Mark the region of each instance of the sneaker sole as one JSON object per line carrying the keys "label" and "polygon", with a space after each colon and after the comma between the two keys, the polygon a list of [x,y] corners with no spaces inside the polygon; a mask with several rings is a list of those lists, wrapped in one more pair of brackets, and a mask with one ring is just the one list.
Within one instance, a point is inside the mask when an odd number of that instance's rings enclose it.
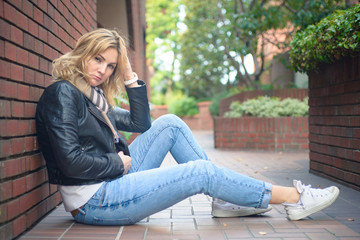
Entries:
{"label": "sneaker sole", "polygon": [[250,211],[248,210],[240,210],[236,211],[226,210],[217,209],[213,210],[212,211],[211,213],[213,217],[239,217],[250,216],[264,213],[269,211],[272,210],[272,206],[269,205],[267,209],[265,209],[255,208],[255,209]]}
{"label": "sneaker sole", "polygon": [[306,210],[305,210],[300,213],[296,213],[290,214],[286,217],[290,220],[294,221],[299,220],[308,216],[314,213],[322,210],[331,205],[337,198],[340,192],[338,188],[336,186],[334,193],[334,197],[329,201],[321,205],[315,206]]}

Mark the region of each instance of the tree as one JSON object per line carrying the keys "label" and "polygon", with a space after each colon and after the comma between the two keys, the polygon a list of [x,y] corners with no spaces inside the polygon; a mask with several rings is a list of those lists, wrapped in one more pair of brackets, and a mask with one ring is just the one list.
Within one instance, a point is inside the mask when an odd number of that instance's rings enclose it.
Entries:
{"label": "tree", "polygon": [[250,88],[258,88],[261,76],[270,68],[266,61],[272,58],[273,52],[266,51],[266,47],[270,45],[275,47],[280,53],[289,50],[289,42],[296,31],[318,21],[323,17],[334,11],[341,1],[337,0],[231,0],[210,0],[202,1],[184,0],[186,15],[184,22],[188,29],[181,36],[178,43],[181,47],[181,79],[187,94],[198,98],[211,96],[222,88],[224,84],[242,86]]}
{"label": "tree", "polygon": [[[150,62],[154,70],[154,75],[151,81],[153,100],[158,99],[157,104],[164,104],[165,99],[172,94],[173,90],[176,89],[175,80],[175,65],[178,60],[178,51],[179,53],[178,38],[180,29],[178,28],[179,18],[179,7],[181,3],[181,0],[168,1],[166,0],[147,0],[146,5],[147,33],[146,39],[147,41],[147,58]],[[157,97],[160,93],[163,97],[160,101]]]}

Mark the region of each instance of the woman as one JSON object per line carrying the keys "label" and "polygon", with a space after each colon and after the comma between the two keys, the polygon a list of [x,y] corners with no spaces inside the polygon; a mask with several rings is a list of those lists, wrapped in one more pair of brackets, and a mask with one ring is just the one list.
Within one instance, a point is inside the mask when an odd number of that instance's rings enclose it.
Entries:
{"label": "woman", "polygon": [[[158,118],[151,125],[146,86],[133,72],[127,57],[126,47],[121,37],[114,31],[99,29],[81,36],[73,50],[57,59],[53,62],[53,76],[57,81],[47,88],[39,101],[36,113],[36,122],[39,145],[46,161],[50,183],[58,185],[66,211],[71,212],[77,222],[89,224],[108,225],[122,225],[133,224],[150,215],[166,208],[194,194],[204,193],[233,205],[249,207],[251,214],[269,211],[269,204],[284,204],[289,219],[294,220],[303,218],[330,205],[339,194],[338,188],[315,189],[302,185],[300,181],[294,181],[294,187],[277,186],[242,175],[228,169],[216,167],[208,158],[193,136],[190,130],[180,119],[173,115],[168,115]],[[125,86],[129,98],[130,112],[114,106],[114,98]],[[124,139],[118,134],[118,130],[143,133],[128,147]],[[159,168],[164,158],[169,151],[179,165],[163,168]],[[222,209],[216,216],[226,215],[227,209]],[[213,203],[217,206],[222,203]]]}

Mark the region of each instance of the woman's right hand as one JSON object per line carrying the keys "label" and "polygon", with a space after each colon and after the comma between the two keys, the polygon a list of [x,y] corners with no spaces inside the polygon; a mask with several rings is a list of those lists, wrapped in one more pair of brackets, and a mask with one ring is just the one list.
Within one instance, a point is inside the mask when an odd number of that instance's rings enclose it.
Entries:
{"label": "woman's right hand", "polygon": [[118,153],[118,154],[122,161],[124,166],[124,170],[125,169],[123,174],[125,174],[123,175],[127,174],[131,166],[131,162],[132,160],[130,156],[126,155],[123,155],[125,154],[121,151],[119,152]]}

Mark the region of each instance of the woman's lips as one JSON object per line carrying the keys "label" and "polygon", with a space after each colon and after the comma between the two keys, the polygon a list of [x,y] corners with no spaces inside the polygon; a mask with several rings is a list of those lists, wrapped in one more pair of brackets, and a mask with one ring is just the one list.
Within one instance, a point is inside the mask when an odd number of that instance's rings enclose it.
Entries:
{"label": "woman's lips", "polygon": [[99,77],[95,75],[93,76],[96,81],[101,81],[101,77]]}

